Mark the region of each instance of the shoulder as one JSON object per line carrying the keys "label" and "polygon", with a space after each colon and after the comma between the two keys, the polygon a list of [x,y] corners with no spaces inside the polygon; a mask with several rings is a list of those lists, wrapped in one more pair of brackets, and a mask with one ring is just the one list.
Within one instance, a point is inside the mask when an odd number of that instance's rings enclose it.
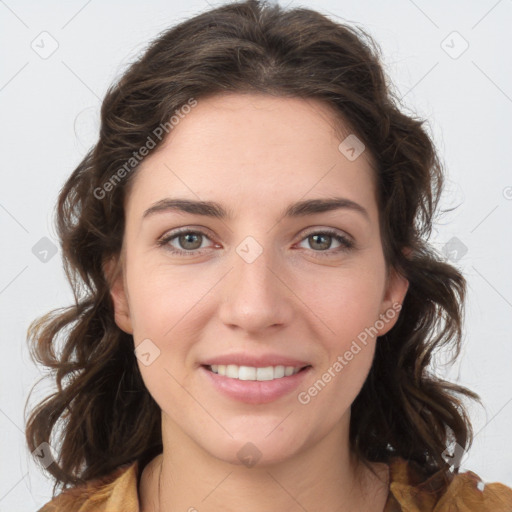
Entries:
{"label": "shoulder", "polygon": [[390,503],[384,512],[394,512],[394,510],[406,510],[410,512],[450,512],[454,511],[475,512],[512,512],[512,488],[498,482],[490,483],[484,482],[478,475],[471,471],[462,472],[454,474],[446,470],[442,470],[426,478],[419,464],[396,457],[390,463]]}
{"label": "shoulder", "polygon": [[91,481],[79,486],[67,489],[40,508],[37,512],[116,512],[120,511],[127,512],[138,512],[138,493],[137,486],[139,465],[137,461],[132,463],[118,467],[115,471],[108,475]]}

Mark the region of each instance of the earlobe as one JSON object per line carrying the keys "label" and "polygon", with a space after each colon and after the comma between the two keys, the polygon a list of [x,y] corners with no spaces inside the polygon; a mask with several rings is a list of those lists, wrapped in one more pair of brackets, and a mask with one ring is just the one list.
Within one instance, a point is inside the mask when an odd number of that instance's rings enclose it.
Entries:
{"label": "earlobe", "polygon": [[107,283],[114,307],[115,317],[115,322],[121,330],[129,334],[133,334],[133,330],[129,306],[124,279],[124,274],[122,270],[122,264],[118,258],[111,258],[103,264],[104,275]]}

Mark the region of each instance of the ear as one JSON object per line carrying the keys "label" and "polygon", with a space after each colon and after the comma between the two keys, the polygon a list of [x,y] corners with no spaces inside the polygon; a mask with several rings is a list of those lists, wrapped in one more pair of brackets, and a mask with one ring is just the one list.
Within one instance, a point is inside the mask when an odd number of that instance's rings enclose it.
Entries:
{"label": "ear", "polygon": [[391,268],[388,275],[385,293],[382,301],[380,318],[381,322],[377,325],[385,324],[382,327],[378,329],[378,336],[381,336],[387,333],[396,323],[409,286],[409,281],[395,269]]}
{"label": "ear", "polygon": [[113,257],[103,263],[103,269],[113,303],[115,312],[115,322],[120,329],[129,334],[133,334],[133,329],[130,312],[128,298],[126,291],[126,284],[124,278],[124,274],[122,266],[122,257]]}

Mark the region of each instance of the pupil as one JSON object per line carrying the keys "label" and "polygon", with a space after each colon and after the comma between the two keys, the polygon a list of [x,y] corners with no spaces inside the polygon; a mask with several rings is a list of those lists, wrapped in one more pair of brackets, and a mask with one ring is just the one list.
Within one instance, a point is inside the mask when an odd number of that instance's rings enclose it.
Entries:
{"label": "pupil", "polygon": [[[188,244],[190,240],[190,237],[194,238],[195,236],[197,239],[198,235],[197,234],[189,233],[190,234],[182,235],[181,238],[182,243],[184,240],[184,247],[190,249],[194,249],[198,247],[187,247],[187,242]],[[193,241],[189,243],[193,243],[191,244],[194,245],[194,242]],[[197,245],[197,240],[196,243]],[[183,242],[182,245],[183,247]]]}
{"label": "pupil", "polygon": [[[312,237],[315,241],[315,243],[317,243],[317,239],[322,238],[328,238],[331,236],[329,235],[313,235]],[[322,243],[324,244],[320,243],[321,247],[322,246],[321,248],[327,249],[329,245],[329,243],[327,242]]]}

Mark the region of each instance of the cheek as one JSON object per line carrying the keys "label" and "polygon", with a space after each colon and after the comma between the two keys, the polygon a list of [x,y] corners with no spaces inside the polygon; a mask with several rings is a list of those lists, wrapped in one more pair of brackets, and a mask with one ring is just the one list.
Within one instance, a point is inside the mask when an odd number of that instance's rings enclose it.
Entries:
{"label": "cheek", "polygon": [[[133,334],[135,347],[141,347],[146,343],[151,359],[147,365],[143,357],[137,357],[139,369],[146,388],[161,409],[176,417],[180,414],[180,409],[190,398],[183,390],[188,388],[190,375],[184,365],[191,347],[197,337],[191,332],[186,333],[183,328],[186,326],[187,312],[192,313],[191,307],[176,288],[167,286],[161,281],[157,283],[148,279],[141,283],[138,292],[138,296],[133,305],[137,321],[134,324]],[[141,350],[136,348],[136,353]]]}
{"label": "cheek", "polygon": [[172,269],[162,265],[147,265],[139,271],[134,267],[128,284],[130,291],[130,308],[134,330],[134,336],[153,337],[161,339],[172,337],[172,329],[186,317],[197,305],[208,290],[209,280],[205,279],[197,280],[191,272],[179,271],[181,269]]}
{"label": "cheek", "polygon": [[335,339],[347,340],[347,337],[353,337],[366,328],[372,326],[378,318],[381,310],[385,284],[385,271],[377,262],[374,269],[357,268],[345,269],[332,272],[326,279],[309,282],[307,287],[302,290],[302,295],[314,314],[323,321]]}
{"label": "cheek", "polygon": [[315,316],[322,320],[318,330],[324,332],[321,342],[325,351],[325,357],[319,370],[321,381],[331,389],[322,395],[321,403],[334,395],[339,397],[338,406],[342,408],[349,406],[358,393],[366,378],[372,363],[377,338],[375,326],[381,312],[382,300],[385,282],[385,269],[376,262],[374,267],[351,269],[345,273],[339,272],[331,279],[323,291],[317,288],[312,288],[315,292],[309,295],[313,300]]}
{"label": "cheek", "polygon": [[132,316],[134,347],[140,372],[145,385],[151,395],[163,410],[168,409],[173,403],[180,402],[180,388],[178,382],[186,386],[187,375],[183,368],[183,362],[186,358],[189,347],[195,337],[191,334],[186,335],[183,331],[187,313],[192,307],[175,282],[171,285],[169,278],[155,273],[146,273],[143,280],[139,278],[131,282],[130,308]]}

